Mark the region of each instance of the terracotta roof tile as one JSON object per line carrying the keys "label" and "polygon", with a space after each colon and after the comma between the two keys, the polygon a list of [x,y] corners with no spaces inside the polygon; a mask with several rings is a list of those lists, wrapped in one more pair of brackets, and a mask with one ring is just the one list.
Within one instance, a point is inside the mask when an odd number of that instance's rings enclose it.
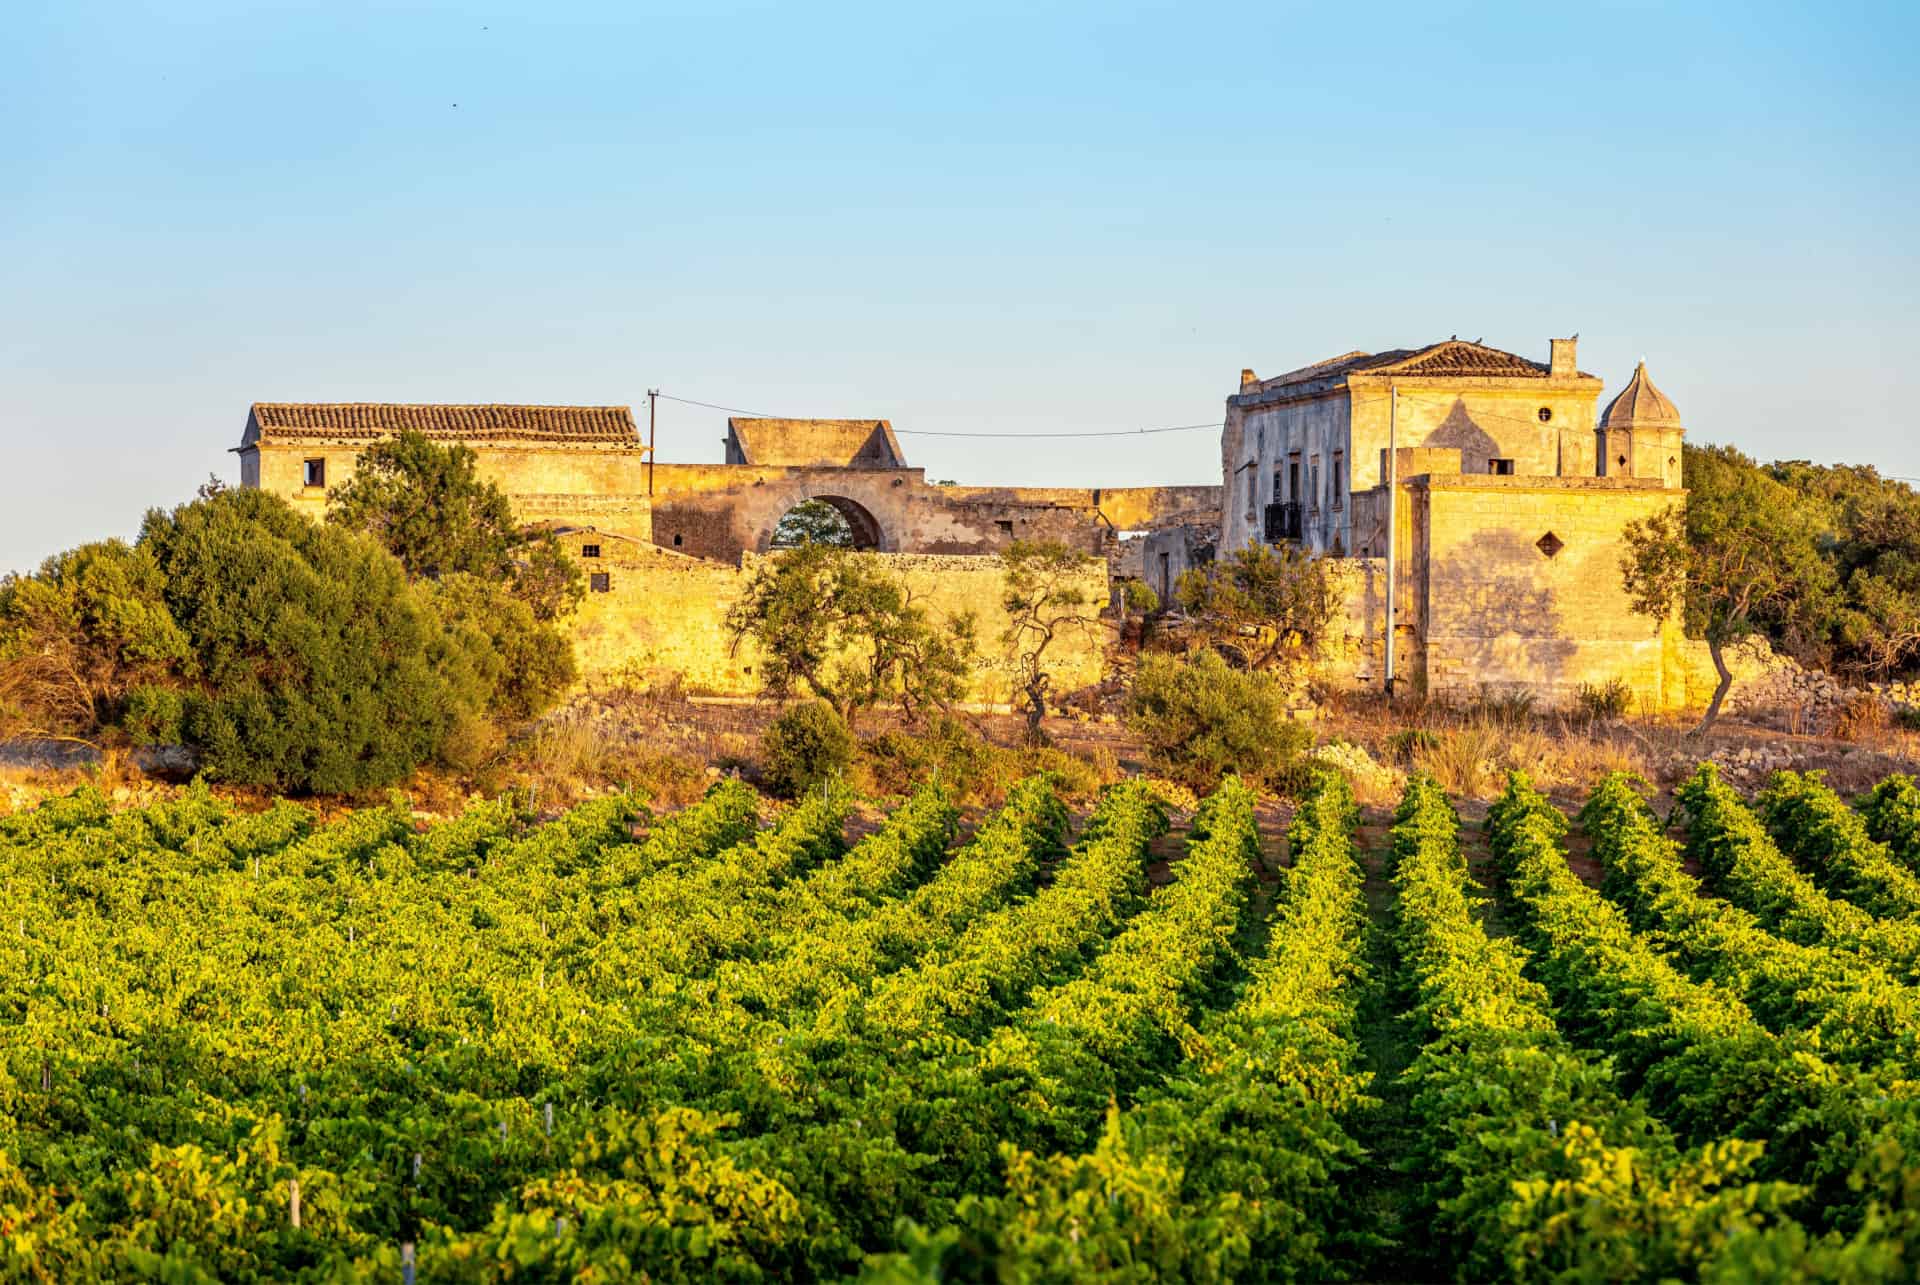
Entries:
{"label": "terracotta roof tile", "polygon": [[488,404],[304,403],[256,403],[252,408],[249,427],[272,439],[354,438],[381,439],[409,430],[441,440],[476,441],[508,440],[637,444],[640,438],[629,406],[551,406]]}
{"label": "terracotta roof tile", "polygon": [[1416,349],[1397,349],[1376,353],[1352,352],[1263,381],[1247,391],[1256,395],[1300,384],[1340,380],[1351,374],[1401,374],[1420,377],[1549,378],[1550,367],[1506,351],[1471,342],[1452,339]]}

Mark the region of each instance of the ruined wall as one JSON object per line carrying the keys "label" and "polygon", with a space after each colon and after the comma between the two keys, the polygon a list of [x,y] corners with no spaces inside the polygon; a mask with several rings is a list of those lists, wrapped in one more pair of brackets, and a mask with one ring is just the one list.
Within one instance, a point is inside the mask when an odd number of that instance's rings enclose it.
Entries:
{"label": "ruined wall", "polygon": [[[735,652],[724,625],[725,615],[762,559],[750,553],[738,565],[681,556],[651,546],[608,545],[595,568],[607,576],[605,592],[590,592],[574,624],[575,647],[584,679],[590,683],[621,674],[647,680],[678,672],[690,691],[747,697],[758,693],[757,658],[749,644]],[[971,611],[976,618],[983,661],[976,668],[970,700],[1002,704],[1011,698],[1000,637],[1006,618],[1000,604],[1002,573],[998,557],[908,554],[867,554],[899,577],[936,620]],[[1058,694],[1097,682],[1104,676],[1105,625],[1056,642],[1055,683]],[[1083,588],[1095,603],[1106,602],[1106,569],[1097,562],[1088,568]]]}
{"label": "ruined wall", "polygon": [[654,500],[654,538],[662,547],[697,556],[732,561],[745,552],[766,552],[781,516],[804,500],[823,499],[855,505],[872,519],[880,551],[970,555],[998,552],[1016,540],[1053,540],[1090,554],[1107,553],[1115,531],[1150,525],[1174,514],[1217,501],[1218,487],[1114,488],[998,488],[929,485],[922,469],[891,470],[720,465],[661,464],[657,469]]}
{"label": "ruined wall", "polygon": [[1157,530],[1130,542],[1139,549],[1140,566],[1136,574],[1155,594],[1162,608],[1172,607],[1176,602],[1178,581],[1183,574],[1214,561],[1218,527],[1217,523],[1204,525],[1177,525]]}
{"label": "ruined wall", "polygon": [[1546,705],[1571,703],[1581,685],[1625,679],[1645,707],[1679,709],[1689,700],[1684,648],[1676,626],[1656,627],[1633,610],[1622,584],[1623,528],[1677,504],[1684,494],[1639,480],[1430,476],[1414,480],[1408,569],[1414,582],[1427,692],[1442,699],[1469,696],[1481,688],[1533,690]]}
{"label": "ruined wall", "polygon": [[1147,530],[1194,511],[1218,509],[1222,488],[1210,485],[1098,488],[941,486],[939,490],[948,502],[988,508],[1002,506],[1013,509],[1056,508],[1075,510],[1118,531]]}

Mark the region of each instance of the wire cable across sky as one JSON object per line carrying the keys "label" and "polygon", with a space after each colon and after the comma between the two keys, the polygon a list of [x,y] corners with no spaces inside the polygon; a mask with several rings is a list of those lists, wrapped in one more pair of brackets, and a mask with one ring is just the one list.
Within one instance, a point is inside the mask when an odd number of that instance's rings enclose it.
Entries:
{"label": "wire cable across sky", "polygon": [[[1170,426],[1158,426],[1133,429],[1053,432],[982,432],[894,429],[897,436],[907,435],[952,438],[988,438],[1030,440],[1039,439],[1124,437],[1222,428],[1221,420]],[[663,400],[755,418],[805,418],[809,417],[780,416],[676,396],[657,391],[656,396]]]}

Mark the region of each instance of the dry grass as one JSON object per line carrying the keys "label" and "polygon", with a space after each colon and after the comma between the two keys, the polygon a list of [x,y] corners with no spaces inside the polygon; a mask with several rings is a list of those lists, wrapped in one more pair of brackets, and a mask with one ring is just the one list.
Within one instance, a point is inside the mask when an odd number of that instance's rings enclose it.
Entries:
{"label": "dry grass", "polygon": [[492,766],[485,783],[497,788],[511,779],[534,788],[538,798],[564,804],[609,787],[630,788],[642,794],[654,807],[679,808],[697,800],[712,781],[705,762],[681,753],[657,751],[649,747],[640,730],[621,719],[602,719],[575,712],[549,720]]}
{"label": "dry grass", "polygon": [[1650,776],[1653,764],[1628,738],[1617,735],[1591,735],[1564,721],[1557,726],[1519,725],[1479,717],[1454,727],[1433,729],[1438,741],[1413,753],[1415,766],[1432,774],[1450,795],[1486,800],[1499,794],[1510,771],[1525,771],[1539,788],[1551,792],[1586,792],[1610,772],[1623,771]]}

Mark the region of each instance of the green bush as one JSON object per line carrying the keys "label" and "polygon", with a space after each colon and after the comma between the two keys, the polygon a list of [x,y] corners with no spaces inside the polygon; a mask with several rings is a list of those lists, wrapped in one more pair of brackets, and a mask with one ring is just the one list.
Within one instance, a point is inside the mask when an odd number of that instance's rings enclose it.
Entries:
{"label": "green bush", "polygon": [[164,572],[166,607],[191,642],[183,732],[214,778],[289,792],[346,793],[390,785],[443,752],[456,735],[470,733],[495,689],[486,674],[492,659],[473,630],[448,630],[427,594],[409,585],[400,563],[370,538],[308,520],[274,495],[243,488],[147,516],[139,543]]}
{"label": "green bush", "polygon": [[1268,673],[1236,670],[1209,650],[1189,660],[1159,655],[1143,655],[1131,692],[1126,721],[1145,741],[1150,763],[1165,775],[1197,791],[1209,790],[1228,772],[1259,783],[1273,783],[1311,741],[1307,728],[1289,719],[1283,685]]}
{"label": "green bush", "polygon": [[826,701],[811,701],[790,707],[772,724],[762,738],[763,773],[771,790],[785,797],[797,797],[828,780],[841,775],[852,760],[855,747],[853,736],[841,716]]}
{"label": "green bush", "polygon": [[121,725],[133,742],[139,745],[173,745],[183,740],[186,702],[182,692],[174,688],[152,685],[144,685],[133,689],[128,695],[121,718]]}
{"label": "green bush", "polygon": [[997,806],[1020,781],[1033,774],[1051,773],[1062,796],[1075,800],[1090,800],[1105,786],[1124,777],[1115,757],[1103,748],[1073,753],[1054,747],[1014,749],[991,744],[960,719],[941,714],[930,719],[918,730],[891,729],[864,742],[859,759],[868,792],[903,795],[927,780],[937,780],[953,800],[972,806]]}
{"label": "green bush", "polygon": [[1632,707],[1633,693],[1630,684],[1624,679],[1616,676],[1603,684],[1581,684],[1577,693],[1578,706],[1590,720],[1617,719],[1626,715]]}

